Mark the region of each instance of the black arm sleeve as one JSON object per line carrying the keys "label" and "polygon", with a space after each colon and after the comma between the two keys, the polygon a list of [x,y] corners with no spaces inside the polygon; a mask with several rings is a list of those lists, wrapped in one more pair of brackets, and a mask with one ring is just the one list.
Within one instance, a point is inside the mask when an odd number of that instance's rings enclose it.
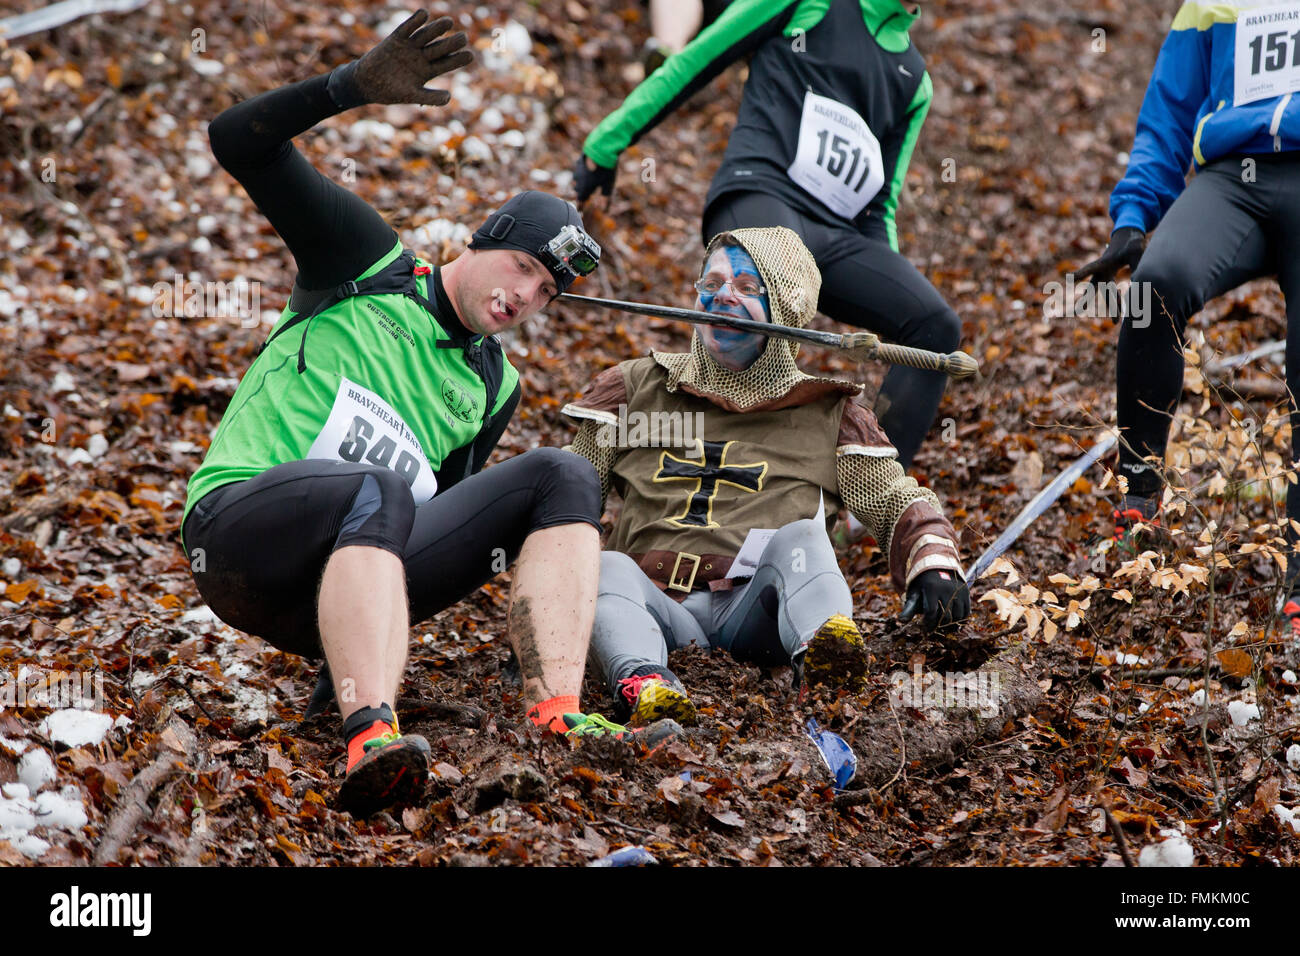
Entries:
{"label": "black arm sleeve", "polygon": [[601,121],[584,142],[584,152],[598,164],[608,167],[614,165],[613,158],[638,141],[735,61],[754,52],[764,43],[781,34],[803,0],[745,0],[733,4],[712,24],[632,91],[620,107]]}
{"label": "black arm sleeve", "polygon": [[330,288],[358,276],[394,247],[398,235],[369,204],[316,170],[292,145],[292,138],[342,110],[327,92],[328,73],[259,95],[225,110],[210,123],[208,132],[212,150],[219,163],[238,180],[292,252],[299,270],[298,285],[307,290]]}

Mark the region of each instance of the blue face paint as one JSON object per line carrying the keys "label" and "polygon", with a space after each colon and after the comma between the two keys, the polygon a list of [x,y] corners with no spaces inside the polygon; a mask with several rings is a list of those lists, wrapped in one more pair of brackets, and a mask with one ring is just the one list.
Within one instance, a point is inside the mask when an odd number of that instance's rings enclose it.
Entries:
{"label": "blue face paint", "polygon": [[[754,333],[706,326],[699,330],[708,351],[723,366],[736,371],[746,369],[757,360],[767,343],[768,337]],[[771,321],[767,294],[754,298],[737,296],[732,286],[728,286],[729,298],[739,300],[719,303],[716,294],[699,293],[701,310],[759,321]],[[722,250],[725,254],[734,279],[744,276],[754,277],[762,284],[762,278],[754,261],[744,249],[734,246],[725,246]],[[752,306],[756,301],[763,309],[761,318],[753,313]]]}
{"label": "blue face paint", "polygon": [[[738,278],[742,275],[748,275],[754,277],[762,284],[762,277],[751,256],[742,248],[738,246],[724,246],[734,277]],[[770,311],[768,295],[766,291],[759,299],[762,304],[765,316],[770,322]]]}

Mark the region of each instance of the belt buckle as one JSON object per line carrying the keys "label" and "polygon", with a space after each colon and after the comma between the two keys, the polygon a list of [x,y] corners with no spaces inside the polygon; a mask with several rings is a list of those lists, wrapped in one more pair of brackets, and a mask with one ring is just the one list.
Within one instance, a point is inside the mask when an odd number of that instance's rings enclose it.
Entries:
{"label": "belt buckle", "polygon": [[[694,582],[699,568],[700,556],[686,552],[679,552],[671,573],[667,587],[671,589],[689,593],[693,590]],[[688,580],[683,584],[679,583],[679,570],[683,558],[693,561]]]}

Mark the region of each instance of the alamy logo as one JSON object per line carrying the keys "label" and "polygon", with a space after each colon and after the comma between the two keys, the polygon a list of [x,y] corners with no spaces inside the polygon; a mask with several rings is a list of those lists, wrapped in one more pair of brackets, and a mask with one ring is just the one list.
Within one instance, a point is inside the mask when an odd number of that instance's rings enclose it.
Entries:
{"label": "alamy logo", "polygon": [[1094,318],[1105,317],[1114,319],[1127,318],[1134,329],[1148,328],[1151,322],[1153,294],[1150,282],[1131,282],[1126,294],[1114,281],[1087,281],[1076,284],[1073,274],[1067,274],[1065,282],[1051,281],[1043,286],[1045,318],[1072,317]]}
{"label": "alamy logo", "polygon": [[237,278],[229,282],[192,281],[177,273],[171,283],[161,282],[154,283],[151,292],[153,298],[152,311],[155,318],[223,318],[238,319],[242,328],[254,328],[261,324],[260,281]]}
{"label": "alamy logo", "polygon": [[620,404],[614,421],[605,422],[597,429],[596,442],[600,448],[693,448],[704,431],[704,413],[698,412],[629,410],[626,404]]}
{"label": "alamy logo", "polygon": [[24,666],[15,675],[0,670],[0,709],[7,707],[36,707],[98,709],[104,705],[103,675],[97,672],[41,671]]}
{"label": "alamy logo", "polygon": [[918,662],[910,675],[904,671],[895,671],[889,676],[890,696],[895,704],[920,710],[958,708],[975,710],[983,718],[990,718],[999,714],[1001,697],[1001,679],[998,671],[951,672],[947,673],[923,672]]}
{"label": "alamy logo", "polygon": [[148,936],[151,931],[151,893],[81,893],[77,885],[73,885],[69,893],[54,894],[51,898],[50,925],[54,927],[130,927],[134,936]]}

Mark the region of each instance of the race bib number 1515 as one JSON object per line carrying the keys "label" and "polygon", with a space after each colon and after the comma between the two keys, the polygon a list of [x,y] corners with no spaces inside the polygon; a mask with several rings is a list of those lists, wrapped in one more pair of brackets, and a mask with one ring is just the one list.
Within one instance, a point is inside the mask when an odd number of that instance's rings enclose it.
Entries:
{"label": "race bib number 1515", "polygon": [[341,376],[338,391],[328,419],[313,443],[307,458],[374,464],[392,470],[407,482],[416,505],[432,498],[437,488],[436,478],[419,441],[396,411],[376,393]]}

